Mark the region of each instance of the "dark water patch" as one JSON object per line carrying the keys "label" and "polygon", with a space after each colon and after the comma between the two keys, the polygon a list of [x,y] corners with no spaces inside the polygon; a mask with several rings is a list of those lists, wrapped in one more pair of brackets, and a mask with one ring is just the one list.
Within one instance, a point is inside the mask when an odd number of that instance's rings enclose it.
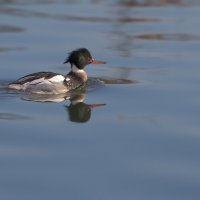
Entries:
{"label": "dark water patch", "polygon": [[9,25],[0,25],[0,33],[12,33],[21,32],[25,31],[25,29],[17,26]]}
{"label": "dark water patch", "polygon": [[0,120],[29,120],[33,118],[26,116],[18,114],[12,113],[0,113]]}
{"label": "dark water patch", "polygon": [[98,79],[105,84],[135,84],[139,82],[140,81],[135,80],[131,80],[120,78],[116,79],[108,77],[102,77],[98,78],[95,79]]}
{"label": "dark water patch", "polygon": [[0,53],[2,53],[12,51],[22,51],[28,49],[25,47],[0,47]]}
{"label": "dark water patch", "polygon": [[117,18],[117,20],[115,21],[122,23],[135,23],[150,22],[156,22],[160,20],[153,18],[149,19],[147,18],[143,18],[129,17],[120,17],[122,18]]}
{"label": "dark water patch", "polygon": [[128,0],[127,1],[119,0],[118,5],[127,7],[131,7],[142,6],[146,7],[155,6],[163,6],[174,5],[178,6],[176,5],[182,6],[187,5],[185,0],[142,0],[144,1],[136,0],[132,1]]}
{"label": "dark water patch", "polygon": [[171,41],[169,40],[180,41],[193,41],[200,40],[200,36],[196,35],[189,34],[183,33],[179,33],[175,34],[148,34],[140,35],[133,38],[136,38],[146,40],[167,40]]}
{"label": "dark water patch", "polygon": [[135,80],[122,79],[122,78],[115,79],[113,78],[100,78],[100,80],[104,82],[106,84],[134,84],[139,82]]}

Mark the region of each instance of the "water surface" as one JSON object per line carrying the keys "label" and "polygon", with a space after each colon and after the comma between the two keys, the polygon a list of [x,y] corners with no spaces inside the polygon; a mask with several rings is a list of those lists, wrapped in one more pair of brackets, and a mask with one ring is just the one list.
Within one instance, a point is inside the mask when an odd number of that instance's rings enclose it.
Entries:
{"label": "water surface", "polygon": [[[198,1],[138,1],[52,1],[30,1],[19,0],[0,2],[0,84],[0,161],[0,198],[5,200],[60,199],[114,200],[150,199],[155,200],[200,199],[200,161],[199,157],[200,147],[200,97],[199,86],[200,62],[199,58],[200,46],[200,29],[199,25],[200,9]],[[27,74],[39,71],[52,71],[64,74],[70,70],[70,66],[62,64],[68,52],[80,47],[85,47],[90,50],[94,58],[107,61],[106,65],[90,66],[86,67],[90,80],[88,87],[71,96],[37,97],[6,89],[5,84]]]}

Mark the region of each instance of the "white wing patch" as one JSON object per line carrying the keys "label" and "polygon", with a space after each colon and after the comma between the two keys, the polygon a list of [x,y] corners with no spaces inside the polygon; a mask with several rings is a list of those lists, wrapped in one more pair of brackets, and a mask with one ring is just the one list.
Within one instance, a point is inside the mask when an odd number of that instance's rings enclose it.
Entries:
{"label": "white wing patch", "polygon": [[[69,77],[66,77],[62,75],[56,75],[49,79],[45,79],[45,77],[42,77],[29,82],[25,82],[24,84],[11,84],[7,87],[19,90],[30,91],[31,93],[44,94],[58,94],[65,93],[69,90],[63,82],[66,81],[68,81],[67,82],[71,80]],[[23,80],[30,78],[30,76],[22,79]]]}
{"label": "white wing patch", "polygon": [[53,83],[53,82],[60,83],[58,82],[63,82],[65,79],[65,77],[61,75],[57,75],[47,80]]}

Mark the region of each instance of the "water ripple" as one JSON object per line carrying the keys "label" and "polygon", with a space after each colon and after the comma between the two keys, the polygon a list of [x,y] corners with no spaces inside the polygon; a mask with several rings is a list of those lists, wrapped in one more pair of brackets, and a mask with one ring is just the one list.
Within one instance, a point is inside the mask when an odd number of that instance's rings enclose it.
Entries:
{"label": "water ripple", "polygon": [[200,36],[199,35],[195,35],[183,33],[171,34],[165,34],[160,33],[156,34],[145,34],[134,37],[136,38],[146,40],[166,40],[185,41],[200,40]]}
{"label": "water ripple", "polygon": [[10,33],[17,32],[21,32],[25,31],[25,29],[17,26],[9,25],[0,25],[0,33]]}

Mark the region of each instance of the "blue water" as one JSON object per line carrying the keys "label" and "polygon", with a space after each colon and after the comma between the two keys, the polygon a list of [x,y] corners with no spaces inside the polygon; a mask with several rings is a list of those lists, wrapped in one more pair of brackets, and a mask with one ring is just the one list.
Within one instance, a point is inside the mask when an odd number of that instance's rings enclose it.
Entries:
{"label": "blue water", "polygon": [[[199,157],[200,147],[200,93],[199,89],[200,79],[200,62],[199,58],[200,46],[200,9],[198,1],[134,1],[101,1],[30,1],[19,0],[0,3],[0,81],[1,85],[0,96],[0,199],[7,200],[64,199],[83,200],[130,200],[134,199],[143,200],[192,200],[200,199],[200,161]],[[87,70],[90,80],[87,90],[77,96],[76,99],[82,99],[82,103],[74,105],[68,100],[62,97],[52,97],[46,101],[39,99],[28,99],[23,93],[5,89],[5,84],[27,74],[39,71],[52,71],[64,74],[70,70],[70,66],[62,64],[70,51],[80,47],[85,47],[89,49],[94,58],[107,61],[107,65],[87,66]],[[98,107],[92,108],[92,104],[103,104]]]}

